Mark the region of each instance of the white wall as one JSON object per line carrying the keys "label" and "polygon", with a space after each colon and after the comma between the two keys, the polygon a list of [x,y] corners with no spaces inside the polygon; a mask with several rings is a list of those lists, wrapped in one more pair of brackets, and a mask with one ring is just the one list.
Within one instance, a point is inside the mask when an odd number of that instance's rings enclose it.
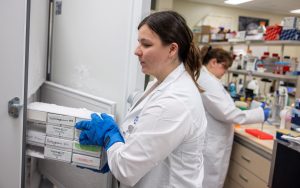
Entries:
{"label": "white wall", "polygon": [[206,16],[211,15],[221,16],[228,17],[232,17],[232,29],[237,30],[238,28],[238,17],[241,16],[245,16],[263,18],[269,19],[269,23],[270,25],[277,24],[275,23],[280,24],[281,20],[284,16],[284,15],[269,14],[269,13],[251,11],[243,9],[240,9],[227,7],[198,3],[191,2],[180,0],[174,0],[173,5],[173,9],[183,15],[187,21],[188,24],[190,28],[194,28],[192,27],[200,20]]}
{"label": "white wall", "polygon": [[30,25],[30,37],[29,56],[28,89],[28,95],[29,97],[36,92],[46,79],[46,69],[48,41],[48,20],[49,0],[31,0]]}
{"label": "white wall", "polygon": [[172,10],[173,8],[173,0],[156,0],[155,10],[159,11],[164,10]]}

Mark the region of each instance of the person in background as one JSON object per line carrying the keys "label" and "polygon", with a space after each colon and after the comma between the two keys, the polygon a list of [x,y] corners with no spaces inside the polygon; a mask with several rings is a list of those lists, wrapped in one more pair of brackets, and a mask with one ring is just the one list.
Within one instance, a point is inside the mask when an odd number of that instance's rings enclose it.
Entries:
{"label": "person in background", "polygon": [[111,117],[105,114],[92,114],[92,120],[78,122],[75,127],[82,130],[79,140],[81,144],[94,144],[103,146],[107,152],[109,170],[120,181],[121,187],[132,187],[153,188],[172,187],[201,188],[203,177],[203,156],[202,152],[207,122],[200,93],[200,88],[196,81],[199,76],[201,65],[200,49],[193,44],[193,34],[188,27],[184,18],[174,11],[162,11],[150,15],[141,21],[138,27],[138,44],[134,53],[139,58],[143,73],[154,76],[155,80],[149,84],[142,97],[132,106],[120,127],[121,133],[116,123]]}
{"label": "person in background", "polygon": [[203,188],[222,188],[225,180],[229,164],[234,134],[234,124],[239,124],[262,123],[267,117],[269,112],[260,107],[255,109],[243,111],[236,107],[233,100],[223,86],[220,80],[227,70],[232,64],[233,59],[230,53],[220,48],[212,48],[205,45],[201,50],[203,66],[202,66],[198,82],[204,90],[201,94],[205,110],[208,123],[206,133],[203,153],[204,157],[204,173]]}

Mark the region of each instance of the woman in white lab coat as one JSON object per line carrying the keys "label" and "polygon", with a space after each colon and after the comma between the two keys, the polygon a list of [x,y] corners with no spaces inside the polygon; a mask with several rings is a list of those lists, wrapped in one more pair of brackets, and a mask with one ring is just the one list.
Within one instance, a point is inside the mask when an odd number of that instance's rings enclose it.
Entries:
{"label": "woman in white lab coat", "polygon": [[83,130],[80,136],[80,142],[84,144],[96,144],[103,145],[107,151],[109,169],[120,182],[122,187],[158,188],[163,187],[194,188],[201,188],[203,176],[203,157],[202,153],[205,131],[207,122],[197,82],[201,66],[200,57],[200,50],[193,43],[193,34],[186,24],[185,20],[178,13],[171,11],[164,11],[151,14],[138,25],[138,45],[134,53],[139,59],[143,73],[151,75],[156,78],[148,87],[141,98],[132,106],[120,127],[120,133],[116,128],[116,123],[105,115],[101,115],[102,119],[94,116],[91,121],[81,122],[75,127]]}
{"label": "woman in white lab coat", "polygon": [[204,46],[201,50],[203,66],[202,66],[198,82],[205,91],[201,94],[206,113],[207,121],[208,121],[206,133],[204,155],[204,173],[203,188],[222,188],[225,180],[228,168],[232,146],[234,133],[234,124],[246,124],[264,122],[264,110],[260,108],[242,111],[236,107],[232,99],[228,93],[224,88],[220,80],[227,70],[232,64],[232,56],[226,51],[219,48],[213,49],[210,47]]}

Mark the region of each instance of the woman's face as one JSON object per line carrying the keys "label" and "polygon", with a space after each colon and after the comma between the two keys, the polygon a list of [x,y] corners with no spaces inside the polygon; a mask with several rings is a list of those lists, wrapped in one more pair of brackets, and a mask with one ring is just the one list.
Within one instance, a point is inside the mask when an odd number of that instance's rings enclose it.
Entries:
{"label": "woman's face", "polygon": [[145,24],[139,29],[138,34],[138,46],[137,46],[134,54],[138,56],[140,63],[142,67],[142,72],[146,74],[151,75],[157,78],[165,77],[164,76],[168,68],[170,60],[170,49],[171,51],[170,45],[163,45],[161,40],[159,36]]}

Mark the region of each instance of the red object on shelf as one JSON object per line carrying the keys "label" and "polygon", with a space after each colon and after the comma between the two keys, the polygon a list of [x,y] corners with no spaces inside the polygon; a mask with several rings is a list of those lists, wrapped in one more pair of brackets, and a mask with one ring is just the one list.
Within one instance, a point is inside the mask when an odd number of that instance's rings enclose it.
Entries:
{"label": "red object on shelf", "polygon": [[267,140],[273,140],[273,135],[266,133],[257,129],[245,129],[245,133],[246,131],[247,133],[252,135],[260,139]]}
{"label": "red object on shelf", "polygon": [[282,26],[276,25],[272,25],[274,26],[269,26],[266,28],[266,32],[264,40],[279,40],[282,28]]}

